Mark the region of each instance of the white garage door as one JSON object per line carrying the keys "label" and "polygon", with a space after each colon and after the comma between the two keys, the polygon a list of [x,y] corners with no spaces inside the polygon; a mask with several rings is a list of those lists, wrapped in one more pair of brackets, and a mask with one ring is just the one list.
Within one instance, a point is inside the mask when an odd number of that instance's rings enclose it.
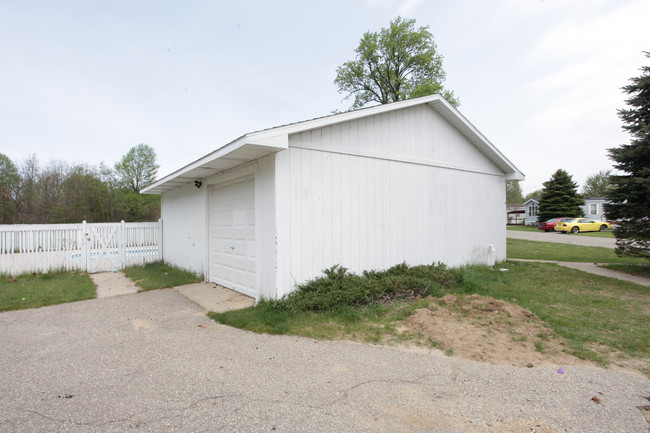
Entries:
{"label": "white garage door", "polygon": [[210,192],[210,239],[209,246],[210,280],[216,283],[253,297],[256,295],[255,260],[255,217],[254,194],[254,179],[249,178],[221,187],[213,187]]}

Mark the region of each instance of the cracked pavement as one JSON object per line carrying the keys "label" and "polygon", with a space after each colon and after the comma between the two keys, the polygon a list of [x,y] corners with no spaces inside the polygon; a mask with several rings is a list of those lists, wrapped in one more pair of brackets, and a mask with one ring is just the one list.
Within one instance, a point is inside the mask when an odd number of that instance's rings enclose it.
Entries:
{"label": "cracked pavement", "polygon": [[521,368],[481,364],[427,351],[412,351],[348,342],[330,342],[283,336],[259,335],[219,325],[206,318],[204,310],[173,290],[161,290],[0,314],[0,432],[302,432],[325,431],[354,432],[647,432],[649,425],[637,406],[649,405],[650,380],[624,372],[565,366],[563,375],[554,368]]}

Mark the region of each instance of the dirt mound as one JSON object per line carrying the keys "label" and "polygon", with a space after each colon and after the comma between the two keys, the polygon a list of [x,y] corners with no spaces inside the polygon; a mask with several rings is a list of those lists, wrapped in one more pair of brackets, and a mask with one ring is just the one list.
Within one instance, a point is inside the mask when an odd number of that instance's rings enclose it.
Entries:
{"label": "dirt mound", "polygon": [[418,309],[404,321],[399,331],[415,337],[406,345],[413,345],[415,340],[421,346],[440,349],[448,354],[487,363],[505,365],[537,367],[553,365],[596,365],[563,352],[565,342],[545,325],[536,315],[521,307],[502,301],[478,295],[463,296],[447,295],[439,299],[432,298],[427,308]]}

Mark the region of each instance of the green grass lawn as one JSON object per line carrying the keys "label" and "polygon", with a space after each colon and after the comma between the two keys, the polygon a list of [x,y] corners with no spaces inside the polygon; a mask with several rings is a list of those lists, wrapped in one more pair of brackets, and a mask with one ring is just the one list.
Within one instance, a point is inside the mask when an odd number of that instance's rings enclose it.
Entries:
{"label": "green grass lawn", "polygon": [[642,264],[647,262],[643,259],[619,257],[615,254],[613,249],[601,247],[591,247],[549,242],[542,242],[513,239],[508,238],[507,241],[507,257],[512,258],[577,262],[615,263]]}
{"label": "green grass lawn", "polygon": [[526,225],[507,225],[507,230],[516,231],[524,231],[539,232],[543,232],[539,230],[538,230],[536,226]]}
{"label": "green grass lawn", "polygon": [[0,278],[0,311],[4,311],[33,308],[88,299],[96,298],[96,288],[89,276],[85,273],[77,272],[55,272],[57,273],[40,274],[36,276],[32,275],[21,275],[14,279],[4,276]]}
{"label": "green grass lawn", "polygon": [[[426,278],[421,281],[435,297],[448,293],[466,295],[475,293],[516,304],[535,313],[553,330],[567,341],[566,351],[582,358],[593,360],[605,365],[610,361],[610,347],[630,357],[650,358],[650,321],[647,316],[650,309],[650,288],[544,263],[505,262],[500,264],[507,272],[483,266],[474,266],[451,271],[459,276],[452,286],[440,287],[433,281],[427,283]],[[397,338],[409,338],[398,333],[399,323],[419,308],[426,307],[429,298],[381,303],[354,305],[346,301],[322,310],[287,308],[283,301],[262,302],[251,308],[223,313],[209,313],[210,317],[217,322],[256,332],[297,335],[326,339],[351,338],[362,341],[381,341],[384,336],[391,335]],[[335,287],[331,278],[325,277],[310,296],[315,295],[316,299],[329,301],[335,297],[327,287]]]}
{"label": "green grass lawn", "polygon": [[123,273],[140,287],[142,291],[164,288],[170,288],[193,283],[200,282],[202,278],[191,272],[180,269],[161,262],[155,262],[146,264],[142,266],[134,266],[123,269]]}
{"label": "green grass lawn", "polygon": [[580,357],[607,363],[608,359],[607,351],[599,349],[600,344],[619,350],[632,357],[650,357],[650,321],[647,316],[650,309],[650,288],[622,281],[590,274],[550,264],[536,263],[506,262],[505,266],[509,272],[499,273],[481,267],[467,268],[465,284],[459,289],[468,293],[477,293],[517,304],[535,313],[560,335],[569,341],[568,351]]}
{"label": "green grass lawn", "polygon": [[[575,234],[571,233],[561,234],[568,236],[592,236],[599,237],[614,238],[613,230],[607,230],[602,232],[599,231],[595,232],[582,232]],[[538,230],[536,226],[507,225],[507,230],[514,231],[534,232],[543,233],[547,233],[541,230]],[[551,235],[551,232],[547,234]]]}
{"label": "green grass lawn", "polygon": [[611,264],[603,265],[603,267],[615,270],[632,274],[646,277],[650,277],[650,263],[644,263],[646,264]]}

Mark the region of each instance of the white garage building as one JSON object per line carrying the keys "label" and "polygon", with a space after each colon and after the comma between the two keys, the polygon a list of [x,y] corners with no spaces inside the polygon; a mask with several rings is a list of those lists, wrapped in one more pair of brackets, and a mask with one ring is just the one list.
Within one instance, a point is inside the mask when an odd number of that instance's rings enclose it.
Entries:
{"label": "white garage building", "polygon": [[506,259],[506,236],[503,218],[505,207],[505,180],[523,180],[523,174],[439,94],[315,119],[246,134],[147,187],[141,192],[162,195],[163,258],[166,262],[204,275],[205,279],[257,298],[278,298],[294,289],[295,285],[322,274],[323,269],[339,264],[357,272],[367,269],[383,269],[402,262],[414,265],[441,262],[451,266]]}

